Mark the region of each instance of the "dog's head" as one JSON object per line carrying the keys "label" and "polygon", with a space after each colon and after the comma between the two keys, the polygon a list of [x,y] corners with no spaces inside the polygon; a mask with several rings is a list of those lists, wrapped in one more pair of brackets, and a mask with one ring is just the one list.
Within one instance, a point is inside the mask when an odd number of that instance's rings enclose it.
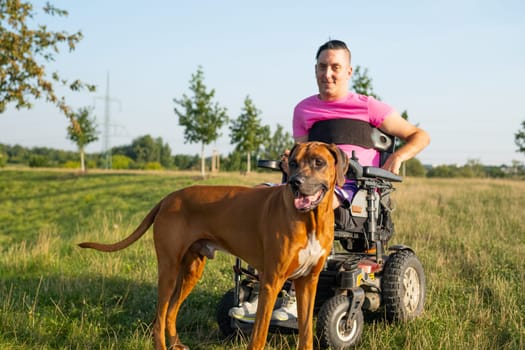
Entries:
{"label": "dog's head", "polygon": [[[345,153],[338,148],[335,144],[328,144],[320,142],[308,142],[295,145],[291,150],[288,162],[289,171],[288,184],[294,196],[294,205],[297,210],[305,212],[316,208],[321,203],[328,193],[332,194],[336,184],[342,186],[345,181],[345,176],[348,166],[348,158]],[[329,201],[333,200],[330,194]]]}

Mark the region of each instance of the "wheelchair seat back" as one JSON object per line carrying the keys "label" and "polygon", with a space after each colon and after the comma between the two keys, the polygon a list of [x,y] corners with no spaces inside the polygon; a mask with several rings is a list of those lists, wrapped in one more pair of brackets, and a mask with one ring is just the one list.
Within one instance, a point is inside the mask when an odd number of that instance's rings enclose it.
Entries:
{"label": "wheelchair seat back", "polygon": [[[370,246],[369,227],[368,219],[372,211],[377,221],[374,225],[377,229],[379,239],[386,242],[394,233],[393,223],[390,217],[391,206],[390,195],[391,190],[383,191],[380,187],[379,182],[401,181],[398,176],[376,167],[361,167],[358,163],[358,159],[351,159],[355,167],[350,166],[347,178],[356,180],[358,188],[348,208],[340,207],[335,209],[335,239],[339,240],[345,249],[352,251],[362,251]],[[377,128],[364,121],[349,119],[334,119],[315,122],[309,131],[308,140],[339,144],[350,144],[366,148],[372,148],[378,151],[380,156],[380,167],[384,164],[390,155],[395,151],[396,143],[396,138],[383,132]],[[372,188],[374,184],[374,179],[378,179],[378,188]],[[369,207],[369,196],[373,196],[371,209]],[[371,180],[361,181],[363,177]],[[359,174],[355,174],[357,168]]]}
{"label": "wheelchair seat back", "polygon": [[365,148],[378,150],[380,154],[380,167],[384,164],[390,155],[395,151],[396,143],[396,138],[383,132],[379,129],[364,121],[352,119],[333,119],[329,120],[322,120],[314,123],[309,131],[308,137],[308,141],[319,141],[327,143],[356,145]]}

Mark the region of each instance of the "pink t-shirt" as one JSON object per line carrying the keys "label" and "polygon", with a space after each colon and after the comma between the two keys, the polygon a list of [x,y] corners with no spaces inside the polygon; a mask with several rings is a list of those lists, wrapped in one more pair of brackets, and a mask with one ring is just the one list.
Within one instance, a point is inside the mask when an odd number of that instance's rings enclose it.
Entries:
{"label": "pink t-shirt", "polygon": [[[334,101],[324,101],[319,99],[318,95],[314,95],[307,98],[298,103],[294,110],[293,123],[293,134],[294,138],[300,137],[308,135],[309,130],[315,122],[330,119],[339,119],[344,118],[355,119],[367,122],[373,126],[378,127],[382,124],[386,117],[394,111],[392,107],[371,97],[350,92],[345,98]],[[373,149],[368,149],[353,145],[346,145],[340,144],[339,146],[350,158],[354,149],[359,162],[363,166],[379,166],[379,153]]]}

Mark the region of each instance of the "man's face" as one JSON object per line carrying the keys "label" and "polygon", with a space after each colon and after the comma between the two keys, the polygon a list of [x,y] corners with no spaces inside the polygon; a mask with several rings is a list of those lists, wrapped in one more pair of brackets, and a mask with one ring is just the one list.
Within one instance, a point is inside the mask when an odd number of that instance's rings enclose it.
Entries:
{"label": "man's face", "polygon": [[333,50],[329,49],[321,52],[316,63],[315,68],[316,78],[319,90],[320,98],[323,100],[334,100],[342,98],[348,93],[348,86],[352,71],[349,60],[349,55],[347,51],[341,49]]}

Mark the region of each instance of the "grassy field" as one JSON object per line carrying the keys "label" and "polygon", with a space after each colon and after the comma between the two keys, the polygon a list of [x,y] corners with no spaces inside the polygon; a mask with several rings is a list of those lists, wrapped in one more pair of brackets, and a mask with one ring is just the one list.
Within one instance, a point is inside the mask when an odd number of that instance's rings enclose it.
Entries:
{"label": "grassy field", "polygon": [[[190,184],[243,184],[251,186],[263,181],[278,181],[278,174],[221,174],[200,181],[196,173],[90,173],[82,177],[73,172],[0,170],[0,349],[151,349],[150,330],[156,304],[156,264],[151,233],[124,251],[108,254],[77,248],[76,243],[87,240],[114,242],[128,235],[152,206],[168,193]],[[425,312],[421,318],[406,324],[389,324],[379,316],[366,323],[360,349],[525,349],[525,182],[481,179],[457,180],[406,179],[394,194],[397,206],[394,216],[397,233],[390,243],[404,243],[414,248],[425,268],[427,280],[427,300]],[[209,262],[203,278],[184,305],[179,316],[179,329],[183,340],[193,349],[245,349],[247,340],[225,342],[221,339],[215,319],[215,308],[222,295],[233,286],[232,273],[233,258],[220,253],[216,259]],[[268,349],[295,349],[295,335],[270,334]]]}

